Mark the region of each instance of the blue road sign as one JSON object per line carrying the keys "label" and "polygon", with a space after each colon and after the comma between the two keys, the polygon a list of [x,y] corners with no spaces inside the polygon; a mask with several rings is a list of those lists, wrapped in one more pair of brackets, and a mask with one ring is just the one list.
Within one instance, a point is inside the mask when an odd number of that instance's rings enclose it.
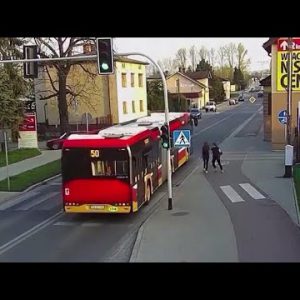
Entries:
{"label": "blue road sign", "polygon": [[173,133],[173,143],[174,147],[190,147],[190,141],[191,137],[190,134],[190,130],[174,130]]}
{"label": "blue road sign", "polygon": [[280,111],[278,115],[278,119],[281,124],[287,124],[287,111],[285,110],[281,111]]}

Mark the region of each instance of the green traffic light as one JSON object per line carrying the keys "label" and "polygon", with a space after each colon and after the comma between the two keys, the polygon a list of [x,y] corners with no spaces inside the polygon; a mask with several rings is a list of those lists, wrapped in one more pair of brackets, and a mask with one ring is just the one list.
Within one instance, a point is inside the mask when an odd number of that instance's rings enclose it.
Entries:
{"label": "green traffic light", "polygon": [[167,142],[163,142],[162,146],[164,147],[162,148],[166,148],[164,149],[168,148],[168,143]]}
{"label": "green traffic light", "polygon": [[101,69],[105,71],[107,71],[109,69],[109,65],[106,63],[102,63],[101,65]]}

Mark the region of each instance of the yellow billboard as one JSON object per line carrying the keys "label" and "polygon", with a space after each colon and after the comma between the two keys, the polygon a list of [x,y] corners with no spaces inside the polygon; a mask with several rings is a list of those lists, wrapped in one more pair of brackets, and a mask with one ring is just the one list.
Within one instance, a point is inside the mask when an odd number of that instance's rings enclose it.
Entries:
{"label": "yellow billboard", "polygon": [[[288,57],[289,53],[286,51],[278,51],[277,54],[277,90],[280,91],[286,91],[288,84]],[[295,91],[300,91],[300,51],[293,51],[292,54],[292,67],[293,65],[292,72],[292,90]]]}

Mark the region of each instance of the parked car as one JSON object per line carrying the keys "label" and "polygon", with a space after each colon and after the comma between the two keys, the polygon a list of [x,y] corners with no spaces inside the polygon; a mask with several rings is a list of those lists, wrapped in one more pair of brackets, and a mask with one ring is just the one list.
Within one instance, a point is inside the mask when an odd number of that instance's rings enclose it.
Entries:
{"label": "parked car", "polygon": [[239,94],[238,101],[240,102],[241,101],[245,101],[244,95],[242,93],[240,96]]}
{"label": "parked car", "polygon": [[259,97],[263,97],[264,94],[263,91],[259,91],[261,92],[258,92],[257,96]]}
{"label": "parked car", "polygon": [[59,137],[54,139],[48,140],[46,144],[47,148],[51,150],[55,150],[62,149],[63,143],[71,134],[96,134],[100,131],[98,130],[93,130],[88,132],[84,131],[66,132],[64,134]]}
{"label": "parked car", "polygon": [[208,101],[210,102],[207,102],[205,108],[206,112],[211,111],[216,112],[217,110],[216,106],[216,102],[212,101]]}
{"label": "parked car", "polygon": [[228,103],[230,104],[228,105],[234,105],[238,103],[239,102],[235,99],[229,99]]}
{"label": "parked car", "polygon": [[200,109],[198,108],[192,108],[190,111],[190,116],[197,119],[201,119],[202,117],[202,113]]}

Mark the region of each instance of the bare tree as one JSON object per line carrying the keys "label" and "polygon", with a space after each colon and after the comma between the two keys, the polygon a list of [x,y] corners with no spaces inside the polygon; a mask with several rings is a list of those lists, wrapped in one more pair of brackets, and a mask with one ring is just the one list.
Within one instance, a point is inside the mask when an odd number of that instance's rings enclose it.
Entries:
{"label": "bare tree", "polygon": [[194,71],[196,70],[197,60],[197,54],[196,47],[194,45],[189,49],[189,53],[191,65],[191,70]]}
{"label": "bare tree", "polygon": [[216,59],[215,49],[213,48],[211,48],[209,52],[209,62],[213,69],[215,67],[215,63]]}
{"label": "bare tree", "polygon": [[176,59],[173,59],[169,57],[158,61],[159,66],[164,70],[162,71],[168,71],[170,73],[174,73],[178,67],[178,63]]}
{"label": "bare tree", "polygon": [[225,57],[230,68],[233,70],[233,69],[235,65],[235,59],[237,51],[236,45],[234,43],[230,43],[230,44],[224,46],[225,56]]}
{"label": "bare tree", "polygon": [[225,59],[226,53],[225,46],[222,46],[218,49],[217,54],[218,62],[221,69],[224,67],[225,63]]}
{"label": "bare tree", "polygon": [[187,53],[186,48],[181,48],[177,51],[176,56],[177,61],[178,59],[178,64],[180,68],[186,69],[187,65]]}
{"label": "bare tree", "polygon": [[234,43],[230,43],[230,44],[224,46],[225,58],[227,62],[230,69],[230,78],[233,79],[234,68],[235,66],[235,61],[237,50],[236,45]]}
{"label": "bare tree", "polygon": [[239,43],[237,47],[237,53],[236,51],[237,59],[237,68],[241,70],[243,73],[246,70],[250,63],[250,59],[248,58],[247,60],[246,56],[248,52],[248,50],[246,50],[243,44]]}
{"label": "bare tree", "polygon": [[[49,99],[57,97],[61,132],[67,131],[69,126],[68,108],[67,95],[70,100],[80,95],[84,95],[86,92],[83,85],[78,83],[72,85],[68,84],[68,76],[72,67],[76,65],[79,67],[94,80],[97,72],[93,72],[86,67],[81,61],[75,60],[71,61],[66,61],[52,62],[49,64],[45,65],[45,71],[51,86],[51,90],[41,91],[41,95],[40,99],[43,100]],[[69,57],[79,52],[79,48],[88,42],[95,46],[95,38],[82,37],[74,37],[70,38],[64,37],[59,37],[57,38],[34,38],[35,42],[39,48],[40,56],[44,58],[47,57]],[[50,71],[51,66],[55,68],[55,72]]]}
{"label": "bare tree", "polygon": [[206,60],[208,59],[209,51],[203,46],[202,46],[199,51],[198,53],[199,53],[200,60]]}

